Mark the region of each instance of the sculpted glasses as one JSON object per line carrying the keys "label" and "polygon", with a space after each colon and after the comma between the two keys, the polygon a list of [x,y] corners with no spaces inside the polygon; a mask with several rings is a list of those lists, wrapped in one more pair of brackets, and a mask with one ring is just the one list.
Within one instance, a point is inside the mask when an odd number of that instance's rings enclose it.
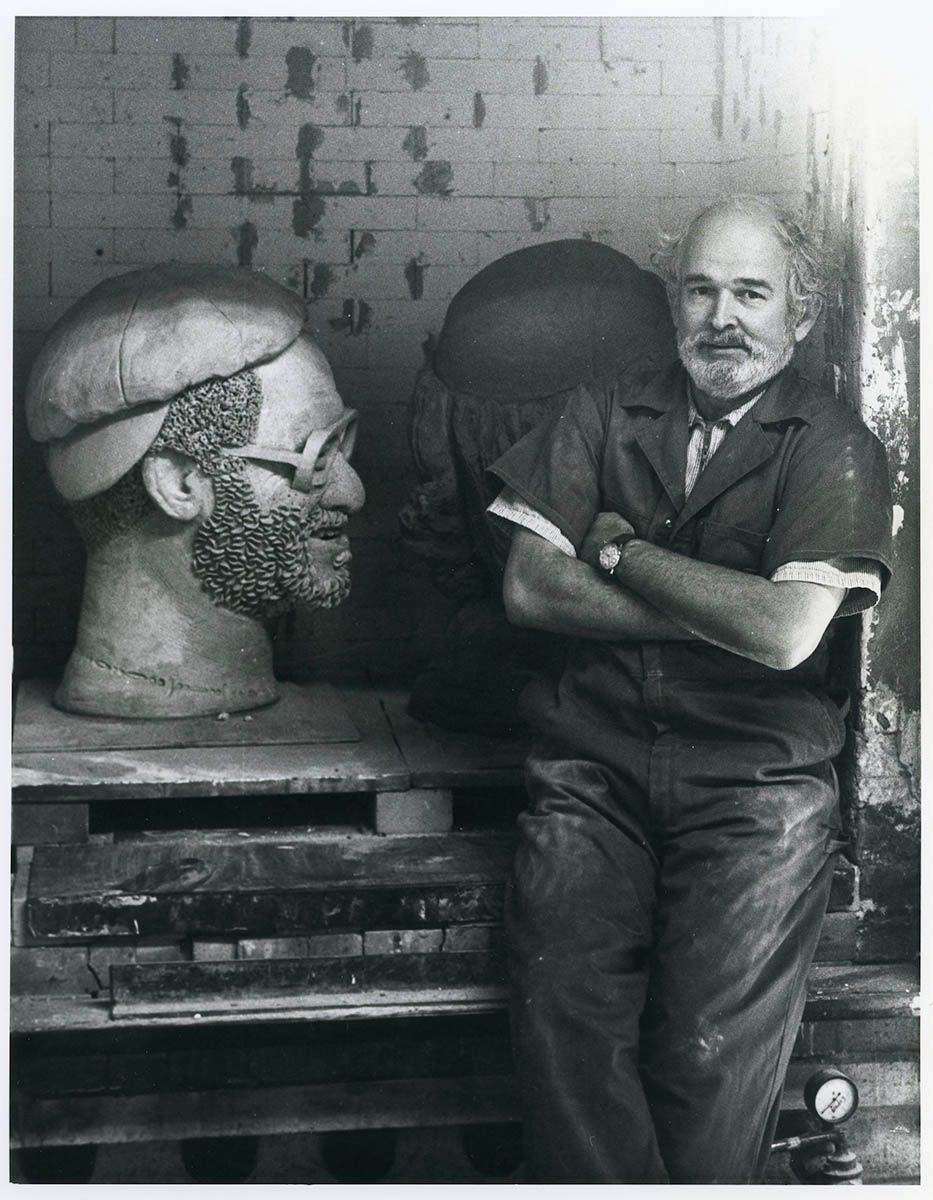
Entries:
{"label": "sculpted glasses", "polygon": [[234,448],[224,448],[223,453],[235,457],[244,458],[254,461],[290,465],[294,470],[291,487],[306,493],[323,487],[326,483],[335,458],[338,452],[349,461],[355,441],[358,415],[355,409],[346,409],[341,417],[325,429],[312,431],[301,450],[297,451],[252,444]]}

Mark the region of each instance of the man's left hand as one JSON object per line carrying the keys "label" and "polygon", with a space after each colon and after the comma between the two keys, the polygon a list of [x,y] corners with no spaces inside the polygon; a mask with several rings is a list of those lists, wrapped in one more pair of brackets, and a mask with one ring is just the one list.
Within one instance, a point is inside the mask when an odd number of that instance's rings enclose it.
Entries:
{"label": "man's left hand", "polygon": [[600,512],[595,518],[582,543],[579,558],[594,568],[598,567],[599,551],[606,542],[620,535],[634,532],[633,526],[618,513],[610,512]]}

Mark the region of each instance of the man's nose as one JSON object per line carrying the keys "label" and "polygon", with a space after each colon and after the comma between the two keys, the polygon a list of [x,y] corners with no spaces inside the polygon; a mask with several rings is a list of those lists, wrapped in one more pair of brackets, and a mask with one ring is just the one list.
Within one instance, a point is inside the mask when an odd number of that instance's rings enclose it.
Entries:
{"label": "man's nose", "polygon": [[320,499],[321,505],[329,509],[341,509],[349,513],[357,512],[362,506],[365,500],[365,490],[359,476],[343,454],[338,452],[333,459],[327,481]]}
{"label": "man's nose", "polygon": [[735,314],[732,294],[726,290],[721,290],[715,294],[713,307],[709,318],[710,324],[715,330],[721,330],[735,324]]}

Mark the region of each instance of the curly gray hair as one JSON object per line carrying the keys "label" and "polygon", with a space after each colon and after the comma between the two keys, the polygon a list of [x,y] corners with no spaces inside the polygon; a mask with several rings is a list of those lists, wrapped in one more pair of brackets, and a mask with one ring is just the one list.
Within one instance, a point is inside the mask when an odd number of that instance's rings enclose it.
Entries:
{"label": "curly gray hair", "polygon": [[651,255],[651,262],[664,282],[670,299],[674,303],[680,283],[683,253],[690,236],[701,220],[713,213],[735,213],[760,218],[768,225],[787,252],[789,306],[795,317],[802,317],[816,297],[825,298],[835,270],[832,257],[806,222],[768,198],[749,194],[735,194],[723,198],[706,207],[676,232],[662,235],[660,247]]}

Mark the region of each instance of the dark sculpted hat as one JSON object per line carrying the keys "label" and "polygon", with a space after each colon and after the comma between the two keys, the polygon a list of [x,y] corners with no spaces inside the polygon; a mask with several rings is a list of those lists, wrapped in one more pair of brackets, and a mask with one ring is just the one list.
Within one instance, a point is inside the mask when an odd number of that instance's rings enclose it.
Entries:
{"label": "dark sculpted hat", "polygon": [[26,391],[26,422],[32,438],[48,444],[48,466],[54,484],[65,500],[80,500],[106,490],[142,458],[161,428],[171,399],[185,389],[214,377],[224,378],[277,356],[297,339],[306,315],[301,297],[255,271],[244,268],[170,263],[132,272],[102,282],[67,311],[52,328],[32,368]]}

